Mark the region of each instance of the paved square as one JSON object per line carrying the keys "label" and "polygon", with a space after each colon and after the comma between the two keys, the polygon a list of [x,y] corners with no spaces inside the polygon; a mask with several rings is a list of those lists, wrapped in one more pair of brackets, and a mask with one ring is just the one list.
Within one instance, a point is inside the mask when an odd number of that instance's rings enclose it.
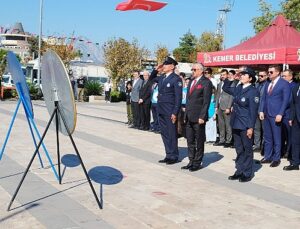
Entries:
{"label": "paved square", "polygon": [[[234,171],[235,150],[205,145],[204,169],[193,173],[179,169],[187,163],[186,139],[179,139],[181,163],[169,166],[156,163],[164,157],[164,149],[160,135],[148,132],[129,129],[124,123],[126,119],[125,103],[109,104],[103,103],[99,104],[77,103],[78,119],[76,130],[73,136],[88,171],[94,168],[94,186],[98,194],[102,196],[104,209],[99,209],[81,168],[69,155],[75,153],[67,136],[60,135],[61,154],[65,155],[62,167],[64,173],[62,185],[59,185],[42,150],[40,152],[46,168],[41,168],[37,157],[9,213],[6,210],[9,202],[34,151],[34,146],[23,110],[20,110],[16,120],[3,158],[0,162],[0,228],[173,228],[300,228],[300,171],[283,171],[282,166],[289,164],[284,159],[278,168],[256,165],[255,178],[249,183],[242,183],[226,180]],[[0,145],[2,146],[17,102],[0,102]],[[34,101],[35,120],[41,133],[45,130],[49,116],[43,101]],[[53,124],[45,140],[45,144],[55,164],[57,163],[55,130]],[[260,155],[255,154],[256,159],[261,159]]]}

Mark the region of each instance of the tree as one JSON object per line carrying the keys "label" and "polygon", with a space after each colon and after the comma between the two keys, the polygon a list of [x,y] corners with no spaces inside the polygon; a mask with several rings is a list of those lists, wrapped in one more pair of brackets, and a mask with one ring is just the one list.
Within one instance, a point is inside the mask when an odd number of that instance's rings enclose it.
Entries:
{"label": "tree", "polygon": [[141,59],[147,59],[149,55],[149,51],[143,47],[139,47],[138,41],[136,39],[131,43],[122,38],[117,39],[113,38],[104,43],[103,47],[104,55],[104,63],[105,67],[109,70],[111,77],[113,81],[113,89],[116,90],[117,85],[121,79],[129,78],[133,71],[141,69]]}
{"label": "tree", "polygon": [[6,59],[7,51],[3,49],[0,49],[0,78],[2,78],[2,76],[4,73],[6,66]]}
{"label": "tree", "polygon": [[203,32],[197,44],[197,51],[200,52],[208,52],[219,51],[222,49],[222,45],[223,37],[218,35],[216,35],[212,32]]}
{"label": "tree", "polygon": [[282,11],[282,12],[285,16],[287,19],[291,20],[296,29],[300,31],[300,1],[298,0],[286,0],[281,3]]}
{"label": "tree", "polygon": [[187,33],[183,35],[184,36],[180,38],[179,47],[173,50],[173,54],[176,60],[180,62],[195,62],[196,60],[196,49],[197,39],[195,35],[193,35],[189,30]]}
{"label": "tree", "polygon": [[271,5],[266,3],[266,1],[264,0],[259,0],[259,4],[260,10],[262,14],[261,16],[255,17],[251,20],[253,22],[253,26],[256,34],[260,32],[270,24],[277,12],[271,11]]}
{"label": "tree", "polygon": [[158,45],[156,48],[155,54],[157,62],[160,64],[161,63],[163,63],[164,59],[169,55],[169,51],[166,46],[162,45]]}
{"label": "tree", "polygon": [[55,51],[62,60],[65,65],[66,66],[68,67],[70,63],[71,60],[75,59],[75,58],[80,56],[80,51],[75,50],[71,49],[66,45],[62,44],[58,44],[52,45],[46,43],[42,48],[42,54],[48,50],[46,49],[50,49],[54,51]]}

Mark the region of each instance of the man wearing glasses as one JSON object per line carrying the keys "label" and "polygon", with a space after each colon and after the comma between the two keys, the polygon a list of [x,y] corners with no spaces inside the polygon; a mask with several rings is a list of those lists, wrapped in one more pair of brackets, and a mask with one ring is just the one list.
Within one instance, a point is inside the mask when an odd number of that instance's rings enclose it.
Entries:
{"label": "man wearing glasses", "polygon": [[280,77],[281,69],[280,65],[273,65],[269,67],[268,74],[271,81],[265,85],[264,93],[262,99],[262,104],[259,115],[261,120],[264,120],[264,157],[261,161],[262,164],[270,163],[270,167],[275,167],[279,166],[280,162],[281,150],[281,133],[282,129],[281,126],[284,114],[289,102],[291,90],[288,82]]}
{"label": "man wearing glasses", "polygon": [[193,80],[189,83],[188,88],[186,106],[186,136],[187,140],[189,161],[188,165],[182,167],[182,169],[189,169],[190,172],[196,171],[202,168],[201,165],[204,154],[205,130],[205,124],[208,119],[208,109],[210,104],[213,86],[210,80],[204,76],[203,72],[204,68],[203,64],[198,63],[193,65],[192,72]]}
{"label": "man wearing glasses", "polygon": [[[254,144],[253,148],[254,152],[261,152],[261,149],[263,145],[264,140],[263,139],[263,121],[259,119],[259,113],[257,116],[256,124],[255,122],[254,139]],[[261,98],[263,97],[263,94],[265,86],[268,80],[268,72],[266,71],[260,71],[258,75],[258,81],[255,86],[258,90]],[[261,105],[261,100],[260,102],[260,107]]]}

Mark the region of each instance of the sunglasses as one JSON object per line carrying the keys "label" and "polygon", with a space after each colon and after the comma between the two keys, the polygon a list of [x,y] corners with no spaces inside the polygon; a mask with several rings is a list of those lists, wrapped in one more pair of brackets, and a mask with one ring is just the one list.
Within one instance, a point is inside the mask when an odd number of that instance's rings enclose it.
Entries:
{"label": "sunglasses", "polygon": [[[267,75],[259,75],[260,78],[263,78]],[[272,74],[272,73],[271,72],[271,74]]]}
{"label": "sunglasses", "polygon": [[200,69],[191,69],[191,71],[195,71],[194,72]]}
{"label": "sunglasses", "polygon": [[275,72],[271,71],[268,71],[269,74],[273,74]]}
{"label": "sunglasses", "polygon": [[208,71],[203,72],[206,74],[208,74]]}

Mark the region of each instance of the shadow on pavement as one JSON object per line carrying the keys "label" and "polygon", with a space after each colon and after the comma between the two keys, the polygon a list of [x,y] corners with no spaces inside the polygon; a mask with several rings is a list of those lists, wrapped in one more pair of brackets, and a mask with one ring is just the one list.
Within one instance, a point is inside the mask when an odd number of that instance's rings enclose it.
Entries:
{"label": "shadow on pavement", "polygon": [[89,170],[88,174],[91,179],[92,180],[97,183],[100,184],[100,202],[102,203],[102,207],[104,205],[103,202],[103,185],[112,185],[120,183],[123,179],[123,174],[118,170],[114,168],[107,166],[98,166]]}

